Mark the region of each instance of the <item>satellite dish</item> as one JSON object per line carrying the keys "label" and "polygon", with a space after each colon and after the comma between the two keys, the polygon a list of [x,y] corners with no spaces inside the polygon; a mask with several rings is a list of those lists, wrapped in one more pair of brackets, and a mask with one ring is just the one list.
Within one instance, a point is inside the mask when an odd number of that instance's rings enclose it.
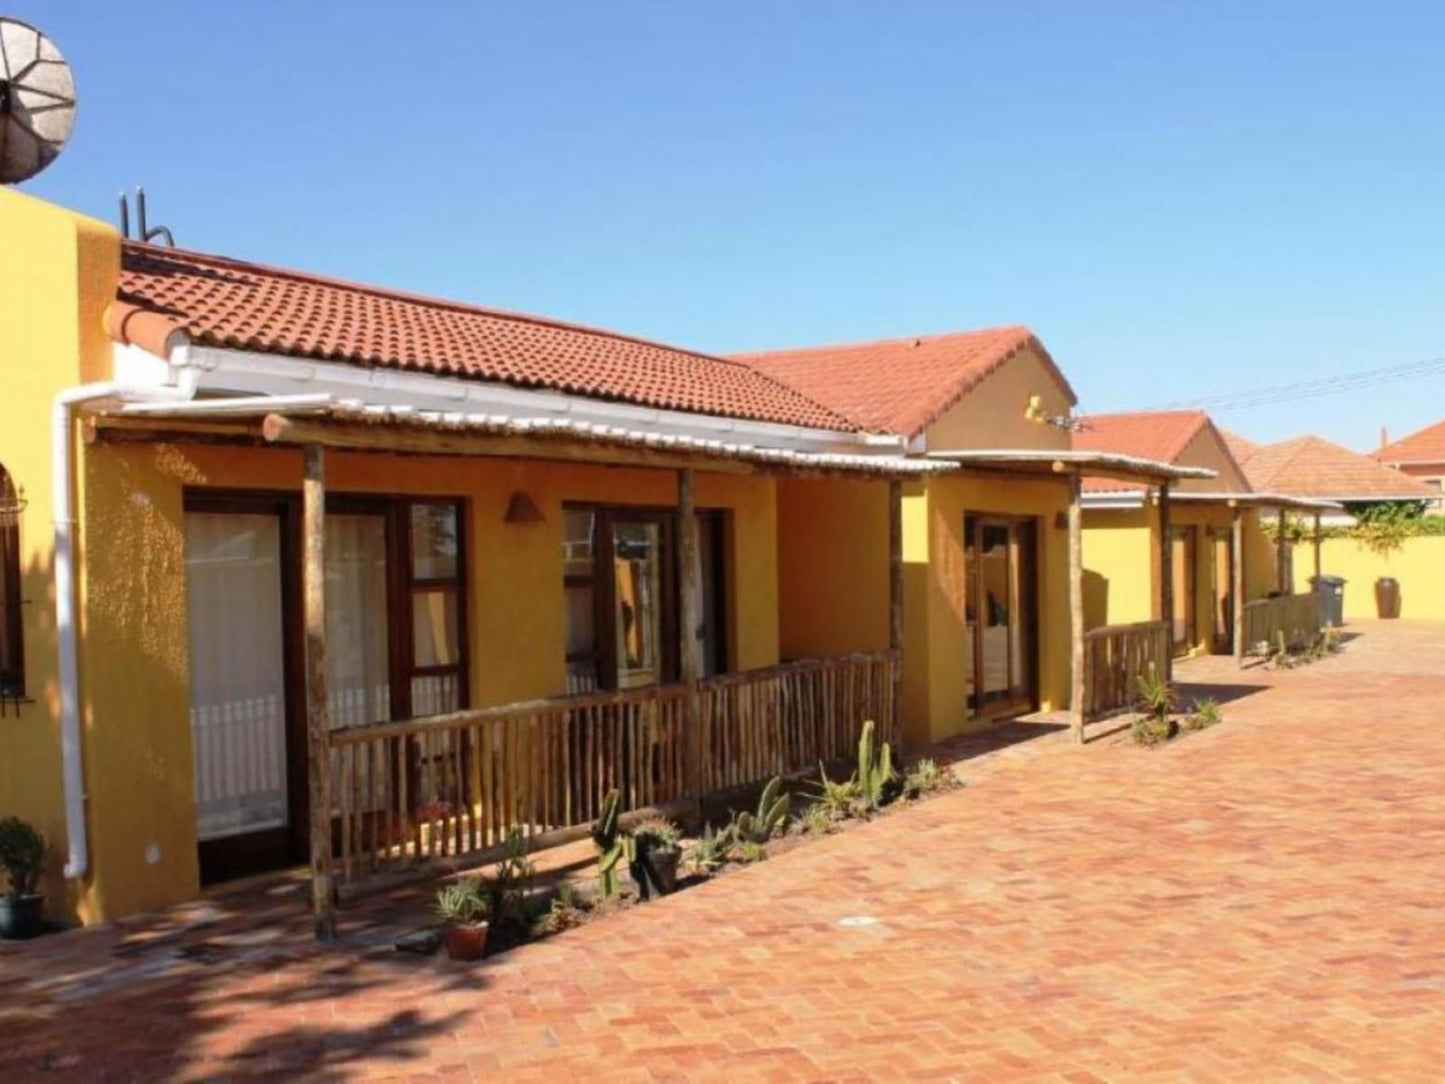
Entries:
{"label": "satellite dish", "polygon": [[61,152],[73,129],[76,107],[74,78],[60,51],[44,34],[24,22],[0,16],[0,183],[17,183],[33,176],[47,165]]}

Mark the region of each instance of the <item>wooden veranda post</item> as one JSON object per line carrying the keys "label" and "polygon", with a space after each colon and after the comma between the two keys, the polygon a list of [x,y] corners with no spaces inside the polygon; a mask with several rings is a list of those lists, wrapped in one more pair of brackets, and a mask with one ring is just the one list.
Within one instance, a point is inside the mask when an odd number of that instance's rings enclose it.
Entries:
{"label": "wooden veranda post", "polygon": [[328,689],[326,671],[325,600],[325,566],[326,498],[324,449],[316,443],[304,447],[303,522],[303,571],[309,798],[310,853],[316,938],[327,941],[335,936],[332,860]]}
{"label": "wooden veranda post", "polygon": [[682,705],[682,720],[689,763],[686,777],[691,796],[700,798],[704,789],[704,756],[698,684],[699,678],[696,638],[701,620],[698,552],[699,544],[694,491],[694,472],[690,467],[677,471],[678,491],[678,572],[680,616],[679,671],[684,690]]}
{"label": "wooden veranda post", "polygon": [[1071,632],[1071,675],[1070,716],[1074,739],[1079,745],[1084,743],[1085,700],[1086,696],[1083,594],[1082,493],[1082,478],[1077,472],[1069,476],[1070,500],[1068,512],[1069,594]]}
{"label": "wooden veranda post", "polygon": [[1172,680],[1172,665],[1174,645],[1174,607],[1173,558],[1170,491],[1169,482],[1160,485],[1159,495],[1160,549],[1160,603],[1161,617],[1166,626],[1166,649],[1164,659],[1164,681]]}
{"label": "wooden veranda post", "polygon": [[1315,512],[1313,519],[1313,557],[1314,579],[1318,591],[1318,582],[1322,574],[1322,550],[1321,517],[1320,512]]}
{"label": "wooden veranda post", "polygon": [[1245,652],[1244,635],[1244,584],[1243,511],[1235,501],[1232,510],[1232,559],[1231,564],[1232,588],[1233,653],[1237,662],[1242,666]]}
{"label": "wooden veranda post", "polygon": [[1288,557],[1286,532],[1287,528],[1287,518],[1285,508],[1278,509],[1276,552],[1276,566],[1277,590],[1281,595],[1291,593],[1291,586],[1286,583],[1286,569]]}
{"label": "wooden veranda post", "polygon": [[889,482],[888,490],[889,512],[889,589],[890,607],[889,646],[894,658],[891,691],[891,714],[894,739],[900,737],[902,728],[902,704],[903,670],[902,659],[904,632],[904,593],[902,547],[902,500],[903,492],[901,480],[895,479]]}

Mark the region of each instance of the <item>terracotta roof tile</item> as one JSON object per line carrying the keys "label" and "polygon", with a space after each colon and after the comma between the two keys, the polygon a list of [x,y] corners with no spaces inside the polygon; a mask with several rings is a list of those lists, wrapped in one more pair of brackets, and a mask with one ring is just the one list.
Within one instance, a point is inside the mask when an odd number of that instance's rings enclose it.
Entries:
{"label": "terracotta roof tile", "polygon": [[844,417],[788,386],[738,361],[572,324],[408,294],[181,250],[125,243],[117,302],[106,318],[111,336],[163,355],[168,338],[181,331],[196,342],[214,346],[489,381],[674,410],[835,430],[854,429]]}
{"label": "terracotta roof tile", "polygon": [[[1112,452],[1173,464],[1201,430],[1213,424],[1203,411],[1178,410],[1174,411],[1148,411],[1085,415],[1079,419],[1086,427],[1073,435],[1073,447],[1078,450]],[[1139,490],[1139,485],[1105,478],[1085,477],[1084,490],[1092,492],[1120,492]]]}
{"label": "terracotta roof tile", "polygon": [[856,427],[912,437],[923,431],[994,370],[1026,347],[1032,347],[1052,370],[1073,402],[1076,396],[1040,341],[1025,327],[1016,326],[936,335],[735,355],[736,358],[784,382],[851,420]]}
{"label": "terracotta roof tile", "polygon": [[1445,463],[1445,419],[1387,445],[1373,454],[1373,458],[1388,464],[1434,464]]}
{"label": "terracotta roof tile", "polygon": [[1241,466],[1261,447],[1259,443],[1234,432],[1220,428],[1218,431],[1231,454]]}
{"label": "terracotta roof tile", "polygon": [[1296,496],[1330,498],[1345,500],[1386,498],[1421,499],[1439,496],[1438,491],[1370,458],[1312,434],[1285,441],[1262,446],[1243,464],[1246,474],[1255,490]]}

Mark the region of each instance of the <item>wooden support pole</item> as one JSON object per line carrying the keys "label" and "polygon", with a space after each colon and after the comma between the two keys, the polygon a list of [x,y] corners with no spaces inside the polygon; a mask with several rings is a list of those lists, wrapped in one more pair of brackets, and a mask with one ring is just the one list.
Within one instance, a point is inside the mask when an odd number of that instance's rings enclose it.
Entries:
{"label": "wooden support pole", "polygon": [[890,609],[889,646],[894,658],[891,694],[893,737],[898,739],[902,733],[903,647],[904,635],[904,608],[902,503],[903,493],[901,480],[893,479],[888,484],[889,518],[889,591]]}
{"label": "wooden support pole", "polygon": [[1163,678],[1167,681],[1172,680],[1172,663],[1175,643],[1174,620],[1173,545],[1171,518],[1170,485],[1166,482],[1159,487],[1160,573],[1160,606],[1161,618],[1166,626],[1167,649],[1165,653]]}
{"label": "wooden support pole", "polygon": [[308,758],[310,849],[315,935],[320,940],[331,940],[335,935],[332,859],[328,688],[326,670],[325,597],[325,546],[326,514],[325,455],[323,447],[311,443],[304,448],[303,523],[303,572]]}
{"label": "wooden support pole", "polygon": [[1244,642],[1245,566],[1245,554],[1243,542],[1243,509],[1236,506],[1232,514],[1232,586],[1233,654],[1238,664],[1243,665],[1245,646]]}
{"label": "wooden support pole", "polygon": [[679,656],[681,681],[683,685],[682,720],[689,765],[686,774],[687,784],[693,797],[700,798],[705,785],[704,752],[698,683],[699,677],[697,638],[701,620],[701,586],[698,581],[699,561],[699,543],[694,491],[694,471],[688,467],[677,471],[678,493],[678,570],[680,614]]}
{"label": "wooden support pole", "polygon": [[1313,555],[1314,577],[1318,590],[1318,582],[1322,574],[1322,549],[1321,516],[1317,511],[1314,515],[1313,530]]}
{"label": "wooden support pole", "polygon": [[1288,553],[1287,549],[1288,543],[1286,536],[1287,524],[1287,517],[1285,509],[1279,508],[1277,522],[1276,567],[1277,590],[1282,596],[1292,593],[1291,585],[1286,583]]}
{"label": "wooden support pole", "polygon": [[1070,501],[1068,511],[1069,598],[1070,621],[1071,663],[1070,719],[1075,742],[1083,745],[1085,737],[1084,731],[1086,696],[1083,582],[1082,488],[1082,477],[1076,473],[1069,478]]}

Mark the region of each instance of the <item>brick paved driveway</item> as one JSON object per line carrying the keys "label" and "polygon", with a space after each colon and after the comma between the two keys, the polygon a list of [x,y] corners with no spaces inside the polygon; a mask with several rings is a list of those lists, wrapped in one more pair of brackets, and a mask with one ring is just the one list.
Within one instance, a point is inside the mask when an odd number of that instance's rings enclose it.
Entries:
{"label": "brick paved driveway", "polygon": [[1153,753],[1105,737],[1081,751],[1052,736],[990,764],[965,790],[670,899],[475,967],[311,948],[287,906],[219,949],[177,942],[191,957],[148,978],[142,927],[53,937],[32,951],[0,957],[0,1079],[197,1079],[252,1073],[313,1077],[705,1079],[730,1078],[1101,1080],[1440,1079],[1445,1072],[1445,675],[1445,626],[1365,625],[1342,657],[1293,673],[1239,672],[1222,659],[1186,665],[1179,676],[1226,686],[1226,725]]}

